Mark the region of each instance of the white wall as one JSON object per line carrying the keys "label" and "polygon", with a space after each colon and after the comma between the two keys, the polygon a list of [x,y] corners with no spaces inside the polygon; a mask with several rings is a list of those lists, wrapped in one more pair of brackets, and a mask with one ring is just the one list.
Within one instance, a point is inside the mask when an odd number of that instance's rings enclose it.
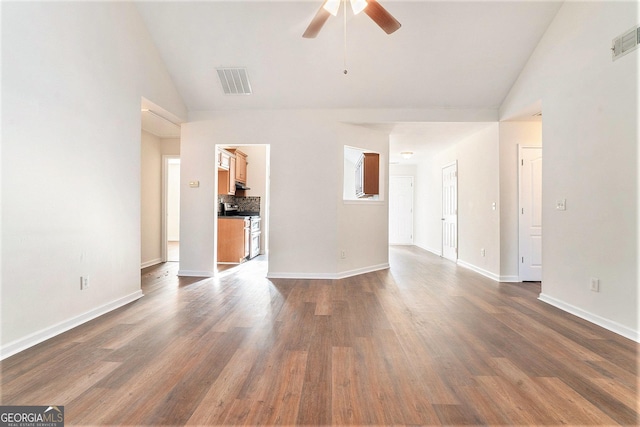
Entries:
{"label": "white wall", "polygon": [[[140,296],[141,212],[140,204],[141,141],[140,106],[142,96],[184,117],[185,109],[134,6],[130,3],[112,2],[14,2],[2,4],[2,265],[1,340],[3,357],[27,347]],[[90,288],[80,292],[80,278],[83,274],[90,277]]]}
{"label": "white wall", "polygon": [[[388,135],[356,126],[343,126],[339,129],[343,144],[334,152],[339,158],[340,171],[337,192],[338,199],[337,208],[337,245],[332,253],[333,257],[338,259],[337,272],[338,276],[347,276],[369,271],[388,267],[388,244],[389,240],[388,221],[388,164],[389,152]],[[365,151],[379,153],[379,172],[380,178],[379,195],[377,200],[344,200],[345,193],[344,184],[345,180],[352,182],[355,191],[355,169],[345,169],[344,158],[344,145],[360,148]],[[346,170],[353,171],[349,176],[345,177]],[[336,173],[329,169],[328,173]],[[341,258],[344,251],[345,257]]]}
{"label": "white wall", "polygon": [[145,267],[161,262],[161,205],[162,187],[161,183],[162,167],[162,155],[160,145],[160,138],[142,130],[141,143],[141,266]]}
{"label": "white wall", "polygon": [[[340,123],[337,113],[317,110],[297,111],[236,111],[192,113],[189,124],[183,125],[181,156],[182,160],[182,182],[199,179],[200,187],[195,189],[182,187],[181,248],[181,275],[212,275],[215,270],[214,220],[215,216],[215,144],[241,145],[270,144],[269,275],[283,277],[334,277],[344,272],[387,263],[387,214],[384,202],[363,214],[361,207],[342,208],[342,185],[343,145],[354,145],[386,153],[388,142],[386,135],[363,128]],[[351,229],[339,237],[339,214],[344,213],[340,221],[349,221],[352,215],[366,214],[367,235],[363,237],[361,229]],[[343,239],[349,239],[349,255],[347,264],[339,266],[339,249]]]}
{"label": "white wall", "polygon": [[410,176],[415,177],[416,173],[416,164],[389,164],[389,176]]}
{"label": "white wall", "polygon": [[[500,266],[500,211],[498,207],[500,203],[499,184],[499,125],[495,123],[490,125],[484,130],[462,141],[456,145],[454,151],[458,161],[458,203],[459,263],[479,270],[490,277],[499,278]],[[485,251],[485,256],[480,255],[483,247]],[[492,209],[495,202],[497,209]]]}
{"label": "white wall", "polygon": [[445,164],[450,163],[455,159],[450,158],[445,161],[435,157],[440,153],[433,153],[433,155],[425,159],[420,160],[416,168],[416,177],[414,183],[414,244],[437,255],[442,255],[442,168]]}
{"label": "white wall", "polygon": [[[518,115],[534,103],[541,102],[543,109],[542,140],[544,145],[543,178],[543,266],[542,299],[627,336],[638,339],[638,116],[638,81],[640,56],[638,50],[612,63],[610,48],[612,39],[640,22],[637,2],[565,2],[501,107],[501,118],[508,118]],[[601,291],[596,293],[589,291],[590,277],[599,277]],[[566,198],[567,211],[555,211],[555,200]]]}

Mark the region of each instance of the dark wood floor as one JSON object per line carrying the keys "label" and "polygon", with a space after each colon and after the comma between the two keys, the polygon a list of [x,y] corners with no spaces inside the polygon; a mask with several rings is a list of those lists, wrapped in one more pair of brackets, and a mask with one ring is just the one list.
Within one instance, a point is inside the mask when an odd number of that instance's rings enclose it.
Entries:
{"label": "dark wood floor", "polygon": [[499,284],[417,248],[395,247],[390,250],[391,269],[342,280],[265,280],[265,263],[255,259],[216,279],[177,279],[177,263],[168,263],[143,270],[144,298],[10,358],[2,362],[2,405],[65,405],[66,425],[399,425],[638,425],[638,345],[538,301],[539,284]]}

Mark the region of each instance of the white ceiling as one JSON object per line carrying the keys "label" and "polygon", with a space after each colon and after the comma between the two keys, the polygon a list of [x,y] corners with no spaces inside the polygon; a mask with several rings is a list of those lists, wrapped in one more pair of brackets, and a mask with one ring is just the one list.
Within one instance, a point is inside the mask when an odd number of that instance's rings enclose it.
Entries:
{"label": "white ceiling", "polygon": [[[373,109],[498,108],[560,6],[559,1],[416,1],[380,0],[381,4],[402,23],[402,28],[388,36],[365,14],[353,16],[348,8],[346,53],[342,9],[337,17],[331,17],[316,39],[303,39],[301,35],[323,1],[263,1],[227,0],[219,1],[136,2],[138,9],[189,111],[228,109],[256,109],[343,108]],[[216,71],[216,67],[246,66],[253,90],[250,96],[224,95]],[[397,129],[406,130],[413,125],[404,124]],[[345,58],[348,75],[343,73]]]}

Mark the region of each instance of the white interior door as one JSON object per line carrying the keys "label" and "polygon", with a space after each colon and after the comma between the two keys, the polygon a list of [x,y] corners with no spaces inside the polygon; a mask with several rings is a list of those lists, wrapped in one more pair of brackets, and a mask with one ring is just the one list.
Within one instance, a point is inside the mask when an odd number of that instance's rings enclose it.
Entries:
{"label": "white interior door", "polygon": [[400,245],[409,245],[413,244],[413,177],[409,176],[389,176],[389,244]]}
{"label": "white interior door", "polygon": [[442,171],[442,256],[453,261],[457,261],[457,250],[458,246],[457,235],[457,161],[455,163],[445,166]]}
{"label": "white interior door", "polygon": [[519,153],[519,276],[521,281],[542,281],[542,276],[542,151],[542,147],[520,147]]}

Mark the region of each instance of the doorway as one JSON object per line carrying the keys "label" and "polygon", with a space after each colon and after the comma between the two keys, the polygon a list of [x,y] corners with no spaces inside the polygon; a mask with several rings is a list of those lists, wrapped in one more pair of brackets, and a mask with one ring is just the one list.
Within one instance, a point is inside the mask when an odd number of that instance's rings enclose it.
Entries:
{"label": "doorway", "polygon": [[457,229],[457,161],[443,167],[442,172],[442,257],[453,261],[457,261],[458,250]]}
{"label": "doorway", "polygon": [[168,262],[179,262],[180,224],[180,156],[164,155],[163,158],[162,181],[163,185],[162,196],[162,251],[163,261]]}
{"label": "doorway", "polygon": [[519,146],[519,277],[521,281],[542,281],[542,147],[533,147]]}
{"label": "doorway", "polygon": [[[217,162],[215,183],[217,214],[224,217],[241,215],[248,217],[248,223],[244,227],[241,237],[229,228],[237,229],[237,225],[231,227],[228,219],[219,219],[214,221],[214,228],[216,252],[215,257],[216,273],[236,271],[236,267],[243,265],[245,271],[259,271],[266,275],[268,268],[268,254],[270,227],[269,214],[270,192],[270,144],[230,145],[216,144]],[[245,167],[237,168],[239,154]],[[220,230],[221,221],[225,222],[224,230]],[[239,179],[243,177],[239,171],[244,171],[244,182]]]}
{"label": "doorway", "polygon": [[389,176],[389,244],[394,245],[413,245],[413,176]]}

